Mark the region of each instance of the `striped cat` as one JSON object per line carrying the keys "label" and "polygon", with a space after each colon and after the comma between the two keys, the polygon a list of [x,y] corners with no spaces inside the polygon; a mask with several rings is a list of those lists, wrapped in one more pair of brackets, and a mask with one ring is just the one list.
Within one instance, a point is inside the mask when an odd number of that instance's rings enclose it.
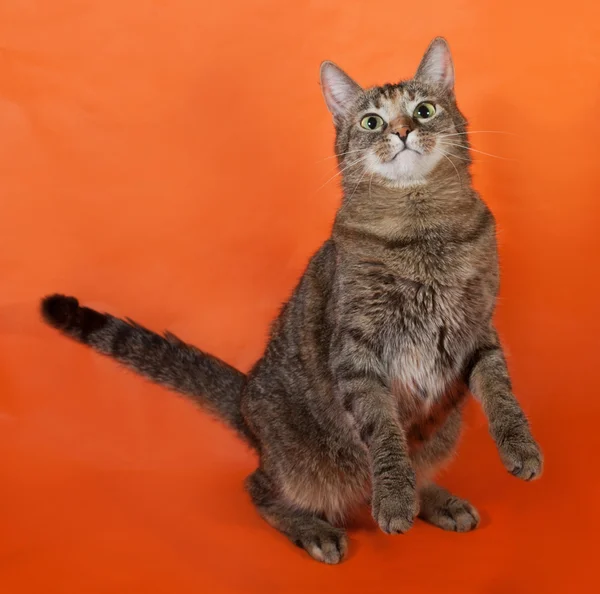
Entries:
{"label": "striped cat", "polygon": [[447,43],[439,37],[430,44],[413,79],[364,90],[331,61],[321,66],[321,86],[336,129],[335,149],[342,175],[343,199],[330,236],[314,256],[273,326],[265,353],[247,375],[167,333],[163,337],[135,324],[80,306],[75,298],[55,295],[42,300],[42,313],[47,323],[152,380],[188,396],[229,424],[260,456],[260,466],[246,481],[250,497],[265,520],[320,562],[339,563],[348,551],[343,519],[369,501],[375,521],[385,533],[405,533],[417,516],[446,530],[467,531],[476,527],[480,516],[469,502],[452,495],[433,481],[435,473],[454,453],[461,426],[461,411],[468,389],[481,404],[507,471],[526,481],[540,476],[543,458],[512,390],[503,353],[492,321],[499,281],[494,217],[471,186],[469,146],[465,120],[455,103],[453,65]]}

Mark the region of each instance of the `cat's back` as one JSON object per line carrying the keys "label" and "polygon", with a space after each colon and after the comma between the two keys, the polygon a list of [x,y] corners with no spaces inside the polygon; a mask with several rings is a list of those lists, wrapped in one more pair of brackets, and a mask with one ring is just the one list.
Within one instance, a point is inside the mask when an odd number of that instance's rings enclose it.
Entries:
{"label": "cat's back", "polygon": [[325,241],[312,257],[288,300],[283,306],[271,326],[269,339],[265,352],[251,372],[251,377],[267,381],[277,392],[288,391],[290,395],[304,392],[317,385],[321,386],[329,382],[329,370],[327,365],[333,324],[331,318],[333,288],[337,258],[337,251],[334,242],[330,239]]}

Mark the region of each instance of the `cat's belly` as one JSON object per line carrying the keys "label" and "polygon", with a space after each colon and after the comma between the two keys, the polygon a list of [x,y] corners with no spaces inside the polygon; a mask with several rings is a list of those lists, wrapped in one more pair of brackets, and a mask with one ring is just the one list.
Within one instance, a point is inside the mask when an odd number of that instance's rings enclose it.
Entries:
{"label": "cat's belly", "polygon": [[431,438],[444,423],[449,414],[462,402],[466,392],[463,374],[464,367],[468,354],[468,347],[453,353],[454,357],[450,359],[449,355],[440,351],[435,343],[415,346],[399,350],[393,360],[390,368],[392,392],[397,408],[399,420],[406,432],[410,450],[413,451]]}
{"label": "cat's belly", "polygon": [[404,395],[413,395],[422,399],[435,399],[445,392],[446,388],[456,377],[455,369],[440,365],[434,344],[429,348],[417,348],[403,349],[392,357],[389,373],[392,380],[393,391],[399,396]]}
{"label": "cat's belly", "polygon": [[476,344],[476,333],[465,326],[453,326],[437,320],[428,325],[424,324],[419,333],[412,336],[398,336],[397,340],[388,345],[387,354],[387,371],[393,391],[397,398],[413,402],[412,407],[428,407],[442,399],[462,376],[466,361]]}
{"label": "cat's belly", "polygon": [[431,403],[440,399],[463,373],[465,364],[476,345],[486,321],[492,314],[484,296],[485,284],[466,283],[460,286],[419,285],[413,289],[411,285],[407,285],[412,291],[406,290],[399,306],[387,315],[387,327],[379,327],[384,344],[383,359],[389,381],[398,397],[416,397],[418,402]]}

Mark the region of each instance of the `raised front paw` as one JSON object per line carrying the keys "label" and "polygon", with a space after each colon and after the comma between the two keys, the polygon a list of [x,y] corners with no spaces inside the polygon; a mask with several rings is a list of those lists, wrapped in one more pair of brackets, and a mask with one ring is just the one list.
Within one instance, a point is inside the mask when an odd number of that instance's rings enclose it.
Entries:
{"label": "raised front paw", "polygon": [[416,490],[414,472],[410,468],[399,478],[390,482],[386,480],[385,485],[378,486],[376,481],[374,489],[372,510],[373,516],[381,530],[389,534],[406,533],[412,526],[415,518],[419,512],[419,502]]}
{"label": "raised front paw", "polygon": [[528,431],[518,432],[509,439],[506,439],[499,448],[501,459],[504,465],[510,473],[521,479],[528,481],[537,479],[541,476],[543,467],[543,456],[538,445]]}

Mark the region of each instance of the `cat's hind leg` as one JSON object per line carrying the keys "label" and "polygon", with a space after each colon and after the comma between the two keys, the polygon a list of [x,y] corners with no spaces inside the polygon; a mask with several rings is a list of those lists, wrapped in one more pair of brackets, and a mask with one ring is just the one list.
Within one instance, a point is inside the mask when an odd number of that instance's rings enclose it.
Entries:
{"label": "cat's hind leg", "polygon": [[445,530],[463,532],[473,530],[479,523],[479,515],[475,507],[466,500],[456,497],[440,486],[432,482],[433,475],[442,466],[447,463],[454,453],[459,439],[462,421],[462,411],[458,408],[452,411],[444,423],[429,440],[413,453],[412,461],[416,469],[420,508],[419,517],[429,523]]}
{"label": "cat's hind leg", "polygon": [[479,523],[479,515],[475,507],[465,500],[452,495],[445,489],[433,483],[430,483],[419,490],[420,504],[420,511],[419,516],[425,521],[446,530],[460,532],[472,531]]}
{"label": "cat's hind leg", "polygon": [[260,467],[246,480],[246,487],[261,516],[272,526],[286,536],[296,545],[307,551],[314,559],[329,564],[336,564],[342,561],[346,554],[348,546],[347,536],[343,529],[334,527],[316,514],[298,508],[288,503],[278,496],[269,477]]}

